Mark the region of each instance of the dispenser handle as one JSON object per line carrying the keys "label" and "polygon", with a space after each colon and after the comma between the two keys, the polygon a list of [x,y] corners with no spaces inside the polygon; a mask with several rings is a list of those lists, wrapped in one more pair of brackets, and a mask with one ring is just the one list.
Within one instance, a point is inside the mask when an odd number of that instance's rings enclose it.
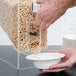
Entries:
{"label": "dispenser handle", "polygon": [[32,11],[36,13],[39,11],[41,6],[39,5],[41,4],[37,4],[34,0],[33,2],[32,5]]}

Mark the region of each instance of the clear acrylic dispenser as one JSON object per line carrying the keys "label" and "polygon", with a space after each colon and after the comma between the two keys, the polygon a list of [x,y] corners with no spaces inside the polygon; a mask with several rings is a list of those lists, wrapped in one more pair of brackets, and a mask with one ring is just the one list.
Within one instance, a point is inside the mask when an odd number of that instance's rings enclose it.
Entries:
{"label": "clear acrylic dispenser", "polygon": [[32,0],[0,0],[0,24],[1,26],[4,30],[13,44],[13,46],[5,46],[5,48],[1,47],[3,49],[1,50],[2,54],[0,56],[0,60],[1,60],[9,65],[15,69],[17,69],[17,71],[22,70],[24,70],[30,68],[34,68],[34,67],[31,61],[29,61],[25,59],[26,55],[28,55],[32,53],[38,53],[42,50],[40,49],[46,48],[47,36],[47,30],[43,30],[39,28],[34,24],[35,18],[37,12],[40,8],[41,7],[38,3],[37,5],[36,2]]}

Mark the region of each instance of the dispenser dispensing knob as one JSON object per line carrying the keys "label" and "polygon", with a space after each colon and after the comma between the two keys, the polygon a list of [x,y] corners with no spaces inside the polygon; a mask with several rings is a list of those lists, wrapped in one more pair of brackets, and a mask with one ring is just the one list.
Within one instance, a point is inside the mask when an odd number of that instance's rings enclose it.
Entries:
{"label": "dispenser dispensing knob", "polygon": [[34,1],[33,0],[32,7],[32,11],[36,13],[38,12],[40,8],[40,4],[38,4]]}

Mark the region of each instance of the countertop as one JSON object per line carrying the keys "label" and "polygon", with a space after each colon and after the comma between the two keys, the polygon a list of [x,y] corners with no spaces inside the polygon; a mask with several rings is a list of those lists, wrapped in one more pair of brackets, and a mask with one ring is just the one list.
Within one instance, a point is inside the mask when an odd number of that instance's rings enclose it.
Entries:
{"label": "countertop", "polygon": [[[26,60],[25,57],[27,55],[31,53],[21,53],[20,56],[20,69],[17,69],[17,60],[18,54],[16,50],[15,50],[13,46],[0,46],[0,76],[76,76],[76,66],[75,64],[72,68],[65,72],[61,71],[63,72],[56,72],[58,73],[54,72],[55,73],[49,72],[41,72],[37,69],[35,68],[31,61]],[[51,50],[57,50],[64,49],[60,46],[49,46],[48,49],[42,51]]]}

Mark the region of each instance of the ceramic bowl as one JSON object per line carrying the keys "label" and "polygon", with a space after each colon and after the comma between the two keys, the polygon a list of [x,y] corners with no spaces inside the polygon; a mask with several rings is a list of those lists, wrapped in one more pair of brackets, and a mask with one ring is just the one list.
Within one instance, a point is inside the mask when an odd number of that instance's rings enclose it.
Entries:
{"label": "ceramic bowl", "polygon": [[57,64],[61,61],[61,57],[62,59],[65,55],[61,53],[41,53],[39,54],[35,55],[37,54],[33,54],[26,56],[26,59],[33,61],[34,66],[39,69],[49,69],[49,66],[56,64]]}
{"label": "ceramic bowl", "polygon": [[68,34],[66,35],[64,35],[63,38],[63,48],[76,48],[76,35]]}

